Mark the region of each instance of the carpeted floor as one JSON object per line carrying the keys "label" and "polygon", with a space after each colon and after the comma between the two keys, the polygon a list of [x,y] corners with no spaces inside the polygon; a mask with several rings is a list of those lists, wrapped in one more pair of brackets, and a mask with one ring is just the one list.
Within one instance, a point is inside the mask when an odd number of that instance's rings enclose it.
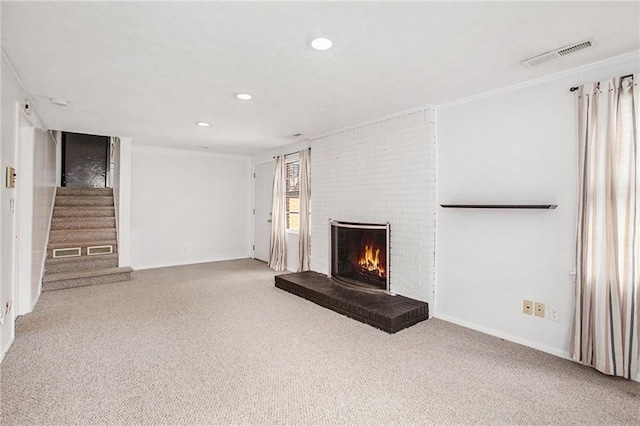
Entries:
{"label": "carpeted floor", "polygon": [[133,281],[43,293],[34,312],[24,317],[18,325],[16,340],[1,366],[1,424],[367,424],[601,424],[640,424],[640,383],[607,377],[593,370],[541,352],[434,319],[429,320],[392,335],[327,310],[274,287],[273,274],[262,262],[242,260],[134,272]]}

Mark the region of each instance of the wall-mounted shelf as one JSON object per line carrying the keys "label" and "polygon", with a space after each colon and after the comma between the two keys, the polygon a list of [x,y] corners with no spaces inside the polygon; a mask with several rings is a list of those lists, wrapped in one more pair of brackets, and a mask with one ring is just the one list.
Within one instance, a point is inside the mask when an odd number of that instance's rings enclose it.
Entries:
{"label": "wall-mounted shelf", "polygon": [[440,206],[444,208],[456,208],[479,209],[556,209],[558,205],[550,204],[441,204]]}

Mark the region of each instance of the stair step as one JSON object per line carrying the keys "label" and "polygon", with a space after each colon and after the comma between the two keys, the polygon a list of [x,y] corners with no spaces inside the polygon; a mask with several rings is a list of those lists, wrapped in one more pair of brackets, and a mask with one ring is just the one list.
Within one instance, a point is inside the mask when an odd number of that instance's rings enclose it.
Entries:
{"label": "stair step", "polygon": [[100,284],[119,282],[130,280],[133,269],[130,267],[116,267],[114,268],[106,268],[83,271],[65,272],[50,274],[46,274],[43,279],[43,291],[57,290]]}
{"label": "stair step", "polygon": [[49,242],[47,253],[47,258],[53,258],[53,250],[56,249],[75,248],[80,247],[82,256],[87,255],[87,247],[104,246],[110,245],[113,246],[113,253],[117,253],[117,241],[114,239],[109,239],[105,240],[87,241],[70,243],[68,242],[61,242],[55,243]]}
{"label": "stair step", "polygon": [[[45,275],[42,282],[44,291],[55,290],[131,280],[132,267],[118,267],[117,242],[113,193],[112,188],[74,188],[64,187],[57,190],[45,264]],[[80,256],[53,259],[53,251],[57,249],[75,249],[80,248]],[[114,254],[101,254],[87,255],[88,247],[112,246]]]}
{"label": "stair step", "polygon": [[51,224],[51,230],[63,230],[96,229],[107,229],[111,228],[115,229],[115,218],[109,217],[85,217],[83,218],[53,218]]}
{"label": "stair step", "polygon": [[103,240],[116,240],[116,231],[114,227],[109,229],[72,229],[50,230],[49,243],[67,243],[68,245],[72,245],[77,242]]}
{"label": "stair step", "polygon": [[56,195],[63,196],[112,196],[113,192],[113,188],[86,188],[64,187],[58,187],[56,191]]}
{"label": "stair step", "polygon": [[118,253],[113,254],[99,255],[51,259],[45,259],[45,273],[48,274],[96,269],[113,268],[118,266]]}
{"label": "stair step", "polygon": [[62,196],[58,195],[55,199],[55,206],[112,206],[114,205],[112,196]]}
{"label": "stair step", "polygon": [[80,217],[115,217],[115,212],[114,207],[104,206],[88,206],[78,207],[68,206],[66,207],[54,207],[53,216],[54,218],[73,217],[75,218]]}

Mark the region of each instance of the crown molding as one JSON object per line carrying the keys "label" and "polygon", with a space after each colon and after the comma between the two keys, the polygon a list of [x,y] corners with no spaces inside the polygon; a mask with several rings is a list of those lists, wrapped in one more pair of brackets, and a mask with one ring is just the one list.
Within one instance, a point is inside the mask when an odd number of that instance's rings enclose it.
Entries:
{"label": "crown molding", "polygon": [[194,156],[194,155],[207,157],[211,158],[215,158],[245,161],[251,163],[251,157],[247,155],[231,154],[221,153],[194,146],[180,146],[165,144],[131,143],[132,149],[150,150],[160,152],[183,155],[184,156]]}
{"label": "crown molding", "polygon": [[395,119],[401,117],[420,112],[425,112],[425,123],[430,119],[427,112],[433,107],[430,105],[424,105],[418,107],[381,117],[354,125],[317,135],[311,136],[307,139],[311,141],[357,129],[366,127],[378,123]]}
{"label": "crown molding", "polygon": [[36,119],[43,128],[48,129],[41,115],[38,110],[36,103],[33,101],[32,97],[27,89],[9,58],[5,50],[0,45],[0,61],[3,67],[7,72],[9,76],[16,86],[22,91],[24,98],[29,101]]}
{"label": "crown molding", "polygon": [[633,59],[640,58],[640,49],[632,52],[607,59],[545,76],[523,82],[464,98],[441,104],[435,105],[433,109],[440,110],[478,100],[490,98],[498,95],[507,93],[534,86],[548,82],[553,81],[580,73],[627,61]]}

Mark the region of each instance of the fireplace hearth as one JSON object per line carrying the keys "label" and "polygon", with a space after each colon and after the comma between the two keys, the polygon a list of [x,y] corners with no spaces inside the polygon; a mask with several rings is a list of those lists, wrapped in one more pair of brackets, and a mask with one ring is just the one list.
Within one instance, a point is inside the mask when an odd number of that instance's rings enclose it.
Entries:
{"label": "fireplace hearth", "polygon": [[329,221],[330,233],[329,274],[310,271],[292,274],[276,275],[275,286],[324,307],[390,333],[394,333],[429,318],[427,303],[391,293],[389,288],[390,230],[389,224],[379,224]]}
{"label": "fireplace hearth", "polygon": [[337,280],[350,284],[368,288],[389,291],[389,224],[377,224],[330,221],[330,275]]}

